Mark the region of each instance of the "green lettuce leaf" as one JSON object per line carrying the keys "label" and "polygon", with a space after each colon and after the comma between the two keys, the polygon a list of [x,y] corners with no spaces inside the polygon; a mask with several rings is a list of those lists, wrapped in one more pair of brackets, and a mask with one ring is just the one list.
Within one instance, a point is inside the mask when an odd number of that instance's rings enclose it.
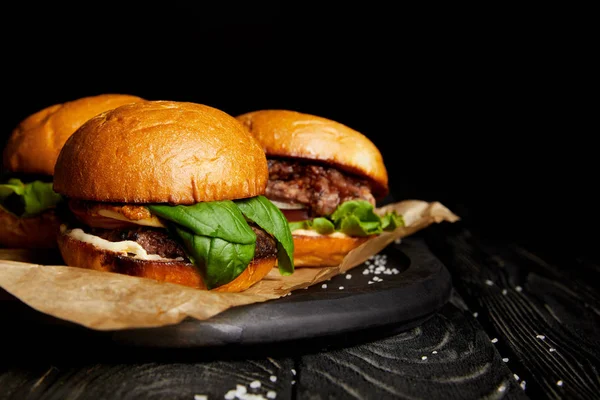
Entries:
{"label": "green lettuce leaf", "polygon": [[327,234],[337,231],[350,236],[367,236],[379,234],[385,231],[392,231],[397,228],[404,225],[402,216],[395,212],[387,213],[383,216],[376,215],[374,207],[371,203],[363,200],[352,200],[340,204],[337,208],[330,216],[314,218],[315,219],[293,222],[289,222],[290,230],[303,229],[311,229],[316,231],[321,234]]}
{"label": "green lettuce leaf", "polygon": [[16,215],[23,217],[28,217],[33,216],[56,206],[62,199],[61,195],[53,191],[51,182],[34,181],[30,183],[24,183],[18,179],[10,179],[5,183],[0,185],[0,203],[8,210]]}
{"label": "green lettuce leaf", "polygon": [[278,254],[278,266],[280,273],[285,276],[293,274],[294,268],[293,254],[294,252],[294,244],[290,229],[286,219],[282,212],[264,196],[258,196],[250,198],[234,201],[246,218],[252,221],[274,237],[277,242]]}

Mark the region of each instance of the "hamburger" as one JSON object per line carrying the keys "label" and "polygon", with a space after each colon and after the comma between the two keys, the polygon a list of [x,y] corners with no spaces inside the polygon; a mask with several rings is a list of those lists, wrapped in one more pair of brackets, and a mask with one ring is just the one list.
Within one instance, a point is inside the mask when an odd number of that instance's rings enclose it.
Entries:
{"label": "hamburger", "polygon": [[282,275],[290,275],[294,269],[292,235],[283,213],[264,196],[268,179],[268,167],[266,157],[260,145],[234,117],[216,108],[189,102],[163,101],[146,101],[122,106],[95,116],[82,125],[67,141],[61,151],[55,167],[54,190],[65,198],[69,209],[61,221],[58,244],[61,255],[67,265],[152,279],[207,290],[234,292],[245,290],[262,279],[276,266]]}
{"label": "hamburger", "polygon": [[292,231],[295,250],[295,265],[299,267],[337,266],[350,251],[385,231],[391,231],[403,224],[402,216],[392,212],[380,216],[375,207],[377,201],[384,198],[389,192],[387,171],[380,151],[365,135],[338,122],[321,117],[289,110],[259,110],[240,115],[236,117],[262,145],[268,159],[269,177],[265,196],[273,202],[285,215]]}
{"label": "hamburger", "polygon": [[59,152],[70,135],[86,121],[97,114],[121,105],[143,100],[136,96],[121,94],[103,94],[83,98],[47,107],[25,118],[13,130],[3,151],[2,163],[3,171],[0,183],[0,247],[19,248],[55,248],[59,222],[55,212],[62,199],[52,188],[53,171]]}

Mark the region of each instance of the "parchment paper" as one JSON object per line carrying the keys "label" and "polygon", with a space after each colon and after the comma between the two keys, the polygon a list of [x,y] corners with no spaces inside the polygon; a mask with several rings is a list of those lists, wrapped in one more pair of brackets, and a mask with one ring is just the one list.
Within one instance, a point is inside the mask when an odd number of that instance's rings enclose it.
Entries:
{"label": "parchment paper", "polygon": [[[179,285],[154,281],[150,279],[65,266],[49,253],[22,250],[0,249],[0,287],[34,309],[49,315],[97,330],[113,330],[129,328],[154,327],[178,323],[188,316],[201,320],[209,318],[232,307],[270,300],[283,296],[294,290],[307,287],[329,279],[359,265],[397,239],[408,236],[434,223],[458,221],[459,217],[439,202],[428,202],[417,200],[406,200],[377,209],[378,214],[382,214],[393,209],[404,216],[405,226],[371,239],[349,253],[339,266],[323,268],[297,268],[292,276],[282,277],[276,267],[262,280],[242,293],[223,293],[199,290]],[[48,257],[45,263],[41,257]]]}

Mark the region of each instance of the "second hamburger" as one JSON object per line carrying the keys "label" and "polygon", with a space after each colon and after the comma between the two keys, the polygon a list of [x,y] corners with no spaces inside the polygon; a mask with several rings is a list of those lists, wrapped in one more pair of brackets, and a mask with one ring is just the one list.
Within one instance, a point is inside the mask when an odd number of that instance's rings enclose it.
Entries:
{"label": "second hamburger", "polygon": [[262,145],[268,159],[270,177],[265,195],[280,208],[290,223],[295,246],[295,266],[317,267],[338,265],[350,251],[385,231],[391,231],[403,224],[402,216],[394,212],[381,216],[375,211],[376,201],[388,195],[388,175],[379,149],[365,135],[338,122],[321,117],[289,110],[259,110],[236,116]]}
{"label": "second hamburger", "polygon": [[209,290],[236,292],[244,290],[262,279],[277,265],[282,275],[290,275],[294,269],[294,245],[288,224],[280,210],[264,196],[268,178],[267,160],[260,146],[236,119],[220,110],[200,104],[168,101],[151,101],[122,106],[90,119],[70,137],[59,155],[54,174],[54,190],[68,199],[70,213],[63,223],[58,240],[60,251],[67,265],[142,277]]}

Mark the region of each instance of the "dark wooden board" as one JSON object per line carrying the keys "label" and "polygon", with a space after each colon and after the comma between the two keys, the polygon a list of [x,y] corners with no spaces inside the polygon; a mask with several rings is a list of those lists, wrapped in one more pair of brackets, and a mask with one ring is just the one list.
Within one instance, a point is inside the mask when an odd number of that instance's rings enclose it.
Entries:
{"label": "dark wooden board", "polygon": [[[346,274],[337,276],[326,282],[294,291],[280,299],[233,308],[204,321],[188,319],[179,324],[157,328],[120,330],[108,333],[114,342],[123,345],[142,346],[165,348],[181,348],[268,343],[328,336],[391,325],[397,328],[409,329],[421,323],[440,309],[449,299],[452,286],[450,275],[442,263],[430,253],[422,240],[410,238],[401,243],[393,243],[366,263],[351,270]],[[35,320],[36,311],[23,308],[18,314],[20,318],[26,318],[22,313],[30,312],[29,321]]]}

